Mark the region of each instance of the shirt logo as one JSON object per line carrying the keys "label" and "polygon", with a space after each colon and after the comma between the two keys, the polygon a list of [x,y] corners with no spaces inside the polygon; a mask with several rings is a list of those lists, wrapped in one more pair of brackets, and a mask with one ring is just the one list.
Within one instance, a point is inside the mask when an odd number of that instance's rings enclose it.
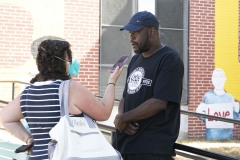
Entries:
{"label": "shirt logo", "polygon": [[141,23],[141,21],[137,20],[137,23]]}
{"label": "shirt logo", "polygon": [[133,94],[139,91],[142,86],[143,85],[147,86],[151,86],[152,82],[152,80],[144,78],[145,74],[145,72],[143,68],[141,67],[139,67],[135,69],[130,75],[127,80],[128,85],[128,89],[127,90],[128,94]]}

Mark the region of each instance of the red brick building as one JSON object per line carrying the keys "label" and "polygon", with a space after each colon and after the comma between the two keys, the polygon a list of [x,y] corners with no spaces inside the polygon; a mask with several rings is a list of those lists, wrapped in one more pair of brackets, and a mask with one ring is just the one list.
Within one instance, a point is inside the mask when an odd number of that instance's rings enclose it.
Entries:
{"label": "red brick building", "polygon": [[[36,56],[36,48],[40,41],[47,38],[57,38],[64,39],[70,42],[72,46],[73,56],[79,60],[81,64],[80,75],[76,79],[97,95],[102,95],[106,84],[106,79],[108,76],[107,69],[122,55],[134,55],[129,44],[128,32],[120,32],[119,28],[127,22],[131,15],[139,10],[148,10],[154,13],[158,18],[160,22],[160,28],[161,38],[164,43],[176,49],[180,54],[183,59],[185,67],[185,72],[182,105],[184,110],[194,112],[201,101],[203,94],[207,91],[212,89],[211,78],[212,72],[216,66],[215,52],[216,50],[216,0],[207,0],[203,1],[199,0],[150,0],[146,1],[142,0],[100,0],[80,0],[34,1],[10,1],[0,0],[0,24],[1,22],[0,39],[0,81],[6,80],[29,81],[32,76],[36,73],[36,68],[34,60],[34,56]],[[205,126],[198,118],[191,116],[187,116],[187,121],[182,121],[181,127],[187,129],[183,131],[187,133],[189,138],[204,138]],[[0,83],[1,92],[0,95],[5,100],[10,100],[11,96],[8,84]],[[124,72],[117,85],[117,94],[116,98],[120,99],[126,72],[126,66]],[[235,124],[234,134],[236,138],[240,138],[240,126]],[[240,5],[234,0],[230,0],[226,5]],[[218,9],[224,8],[222,4],[218,5]],[[231,12],[235,17],[237,12]],[[240,100],[235,93],[236,100]],[[235,39],[238,41],[238,35]],[[19,92],[21,91],[21,87],[19,87]]]}

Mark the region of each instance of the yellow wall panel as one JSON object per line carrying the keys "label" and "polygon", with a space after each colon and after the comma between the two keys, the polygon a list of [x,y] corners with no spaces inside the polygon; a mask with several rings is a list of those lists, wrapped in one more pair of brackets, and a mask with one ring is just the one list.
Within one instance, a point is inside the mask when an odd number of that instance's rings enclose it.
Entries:
{"label": "yellow wall panel", "polygon": [[236,0],[215,0],[215,60],[215,68],[222,68],[225,72],[227,79],[226,83],[225,84],[225,89],[228,93],[232,94],[235,98],[235,99],[240,100],[240,65],[238,59],[238,27],[239,29],[238,17],[239,13],[238,8],[239,2]]}

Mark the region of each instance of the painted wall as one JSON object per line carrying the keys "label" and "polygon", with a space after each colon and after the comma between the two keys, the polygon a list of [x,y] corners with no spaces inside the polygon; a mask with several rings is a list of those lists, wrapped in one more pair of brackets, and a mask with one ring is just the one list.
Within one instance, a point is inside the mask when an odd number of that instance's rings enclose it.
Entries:
{"label": "painted wall", "polygon": [[[189,111],[195,111],[199,103],[200,103],[205,92],[212,89],[211,78],[212,71],[216,68],[221,68],[225,71],[227,79],[225,87],[226,91],[234,96],[236,100],[240,101],[240,80],[239,55],[238,51],[239,43],[239,2],[235,0],[222,1],[212,0],[205,1],[196,0],[190,1],[189,30]],[[189,138],[199,138],[204,137],[205,127],[196,117],[189,117],[188,121],[189,125],[188,128]],[[240,126],[235,124],[234,133],[235,138],[240,138]]]}

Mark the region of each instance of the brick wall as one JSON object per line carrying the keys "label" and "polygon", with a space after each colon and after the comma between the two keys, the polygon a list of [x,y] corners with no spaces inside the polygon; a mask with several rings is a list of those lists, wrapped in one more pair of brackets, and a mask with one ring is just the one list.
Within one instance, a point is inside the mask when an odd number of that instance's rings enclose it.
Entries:
{"label": "brick wall", "polygon": [[99,0],[83,0],[79,1],[65,0],[64,29],[64,36],[72,45],[73,56],[80,60],[81,67],[80,68],[80,74],[78,80],[89,89],[94,93],[98,93],[99,67],[99,16],[100,4]]}
{"label": "brick wall", "polygon": [[14,68],[20,66],[18,65],[23,65],[23,64],[30,55],[29,56],[30,50],[30,45],[32,41],[32,36],[33,30],[31,14],[26,10],[20,6],[19,6],[12,4],[2,4],[4,5],[0,5],[0,24],[1,22],[0,29],[0,49],[0,57],[1,61],[0,62],[0,66],[3,66],[3,68]]}
{"label": "brick wall", "polygon": [[[75,1],[71,0],[47,1],[38,1],[34,2],[21,0],[17,1],[6,1],[0,0],[0,46],[0,81],[7,80],[13,80],[30,82],[28,81],[33,77],[32,71],[34,67],[36,69],[35,61],[32,56],[31,49],[32,42],[40,38],[47,36],[60,37],[70,42],[72,46],[73,57],[77,58],[81,64],[80,73],[79,77],[75,78],[92,91],[97,94],[98,93],[99,65],[99,18],[100,2],[97,0],[88,1],[88,0]],[[11,83],[0,83],[0,90],[5,92],[0,92],[1,100],[11,100]],[[18,93],[24,88],[19,86]]]}
{"label": "brick wall", "polygon": [[[212,72],[214,68],[214,0],[202,1],[196,0],[194,1],[190,1],[189,24],[189,111],[195,112],[196,108],[199,104],[205,92],[212,89],[211,78]],[[194,117],[189,117],[188,127],[189,131],[189,138],[196,137],[203,137],[205,126],[198,118]]]}
{"label": "brick wall", "polygon": [[[0,3],[0,43],[0,80],[21,80],[24,76],[22,70],[22,66],[24,66],[27,60],[31,57],[30,52],[30,48],[32,41],[33,28],[32,19],[31,13],[22,6],[12,3]],[[12,93],[11,83],[0,83],[0,87],[1,93],[0,91],[1,100],[10,101],[12,97],[11,93]],[[21,92],[21,85],[16,84],[16,92]]]}
{"label": "brick wall", "polygon": [[[0,0],[0,51],[0,80],[16,80],[25,81],[28,75],[28,69],[34,67],[34,61],[31,54],[31,43],[35,40],[44,36],[55,36],[63,38],[70,42],[72,45],[73,56],[79,60],[81,65],[79,78],[74,78],[79,81],[93,92],[98,94],[99,68],[99,44],[100,2],[97,0],[83,0],[79,1],[75,0],[46,1],[42,2],[37,1],[33,2],[21,0],[17,1],[4,1]],[[196,0],[191,0],[189,3],[189,79],[189,111],[195,111],[202,98],[204,93],[212,88],[211,79],[211,75],[214,68],[214,10],[214,0],[208,0],[204,1]],[[205,131],[205,125],[195,117],[189,116],[188,125],[189,138],[203,138]],[[11,84],[0,83],[0,94],[1,98],[5,96],[2,100],[11,100]],[[234,133],[236,137],[240,138],[240,126],[235,126]],[[54,15],[44,14],[44,12],[50,12],[55,11]],[[49,28],[56,23],[60,26]],[[23,87],[19,87],[19,91]],[[54,18],[50,19],[51,15]],[[58,17],[65,17],[61,19]]]}

